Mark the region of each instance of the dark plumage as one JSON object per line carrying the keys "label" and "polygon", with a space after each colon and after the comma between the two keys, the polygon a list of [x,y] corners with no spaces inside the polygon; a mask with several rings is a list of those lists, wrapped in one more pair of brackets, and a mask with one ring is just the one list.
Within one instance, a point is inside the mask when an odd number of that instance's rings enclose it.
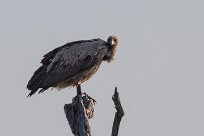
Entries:
{"label": "dark plumage", "polygon": [[110,36],[107,41],[101,40],[102,39],[83,40],[71,42],[57,48],[49,52],[42,57],[45,57],[41,60],[42,66],[37,69],[34,73],[27,85],[27,88],[31,91],[28,96],[32,96],[38,89],[42,89],[38,92],[44,92],[44,91],[51,87],[55,87],[60,89],[71,86],[76,86],[80,88],[80,84],[89,79],[98,69],[103,60],[109,62],[113,59],[115,53],[115,49],[118,42],[117,38],[114,36]]}

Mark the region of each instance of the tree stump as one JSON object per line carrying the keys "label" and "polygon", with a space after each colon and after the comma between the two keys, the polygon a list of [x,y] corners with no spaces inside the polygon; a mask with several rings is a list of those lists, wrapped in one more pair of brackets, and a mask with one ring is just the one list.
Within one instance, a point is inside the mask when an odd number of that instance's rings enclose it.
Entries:
{"label": "tree stump", "polygon": [[95,100],[90,97],[86,94],[85,93],[81,95],[76,95],[78,96],[74,97],[71,104],[66,104],[64,105],[64,109],[66,116],[67,119],[69,123],[70,129],[71,127],[72,133],[76,136],[91,136],[91,130],[88,119],[92,118],[94,114],[94,112]]}
{"label": "tree stump", "polygon": [[[91,129],[89,123],[89,119],[93,117],[94,113],[94,108],[96,101],[85,93],[84,94],[78,95],[73,98],[72,103],[64,105],[64,109],[68,122],[73,134],[76,136],[91,136]],[[124,115],[124,112],[120,102],[119,93],[118,94],[117,89],[115,86],[115,91],[113,96],[112,97],[116,110],[115,116],[112,128],[112,132],[111,136],[118,136],[118,133],[121,120]]]}

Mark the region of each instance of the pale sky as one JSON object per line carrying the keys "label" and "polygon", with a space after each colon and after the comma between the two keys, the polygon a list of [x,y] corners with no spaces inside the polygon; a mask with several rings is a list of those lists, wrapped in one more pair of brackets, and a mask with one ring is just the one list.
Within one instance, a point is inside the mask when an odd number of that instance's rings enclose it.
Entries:
{"label": "pale sky", "polygon": [[98,1],[73,1],[63,0],[59,1],[49,0],[20,0],[16,1],[8,0],[0,0],[0,60],[1,64],[0,77],[1,86],[0,105],[1,109],[0,118],[0,136],[11,136],[15,135],[22,136],[71,136],[72,134],[66,119],[63,108],[65,103],[70,103],[76,92],[76,88],[68,88],[60,92],[54,90],[48,90],[42,94],[37,94],[30,98],[25,97],[30,93],[26,88],[27,83],[33,73],[40,65],[40,61],[43,55],[49,51],[68,42],[77,40],[99,38],[106,40],[111,35],[116,35],[119,40],[115,61],[109,64],[104,62],[97,73],[88,81],[82,85],[82,89],[98,101],[95,110],[95,117],[90,120],[93,136],[100,136],[110,135],[115,111],[113,103],[111,99],[114,91],[114,87],[117,86],[125,113],[121,123],[119,135],[122,136],[128,135],[135,136],[204,136],[204,39],[204,2],[201,0],[174,0],[112,1],[108,0]]}

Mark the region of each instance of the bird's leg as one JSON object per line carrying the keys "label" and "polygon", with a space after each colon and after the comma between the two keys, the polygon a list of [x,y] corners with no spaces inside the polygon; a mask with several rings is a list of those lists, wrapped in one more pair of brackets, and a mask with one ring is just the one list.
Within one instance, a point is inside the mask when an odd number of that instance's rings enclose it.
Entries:
{"label": "bird's leg", "polygon": [[77,95],[82,95],[81,86],[79,83],[77,86]]}

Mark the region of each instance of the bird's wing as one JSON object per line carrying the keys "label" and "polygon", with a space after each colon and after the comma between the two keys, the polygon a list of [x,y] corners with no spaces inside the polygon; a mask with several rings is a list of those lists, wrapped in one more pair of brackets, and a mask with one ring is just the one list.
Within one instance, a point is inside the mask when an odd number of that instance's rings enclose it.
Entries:
{"label": "bird's wing", "polygon": [[102,61],[104,56],[107,51],[107,46],[105,42],[101,40],[95,40],[93,41],[76,43],[71,46],[67,46],[63,47],[60,51],[57,52],[53,58],[50,63],[46,68],[46,79],[45,77],[40,86],[45,87],[49,87],[61,82],[65,81],[66,79],[71,77],[83,70],[86,69],[93,67],[95,64],[103,62]]}
{"label": "bird's wing", "polygon": [[57,53],[62,49],[65,47],[71,46],[82,43],[95,41],[99,39],[93,39],[91,40],[82,40],[66,43],[66,44],[56,48],[53,50],[44,55],[42,60],[41,61],[42,64],[44,65],[48,65],[52,59],[53,59],[56,54]]}

